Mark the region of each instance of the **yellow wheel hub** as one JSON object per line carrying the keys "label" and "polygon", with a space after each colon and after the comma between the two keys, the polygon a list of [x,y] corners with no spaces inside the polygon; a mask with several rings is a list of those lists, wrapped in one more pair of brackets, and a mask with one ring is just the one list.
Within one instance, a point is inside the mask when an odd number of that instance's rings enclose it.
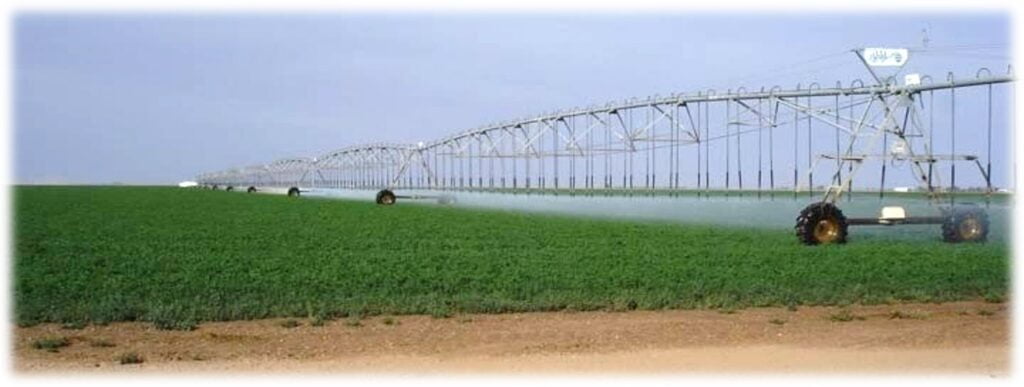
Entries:
{"label": "yellow wheel hub", "polygon": [[820,243],[824,244],[831,243],[838,239],[840,230],[839,223],[836,219],[833,218],[821,219],[815,226],[813,233],[814,238]]}

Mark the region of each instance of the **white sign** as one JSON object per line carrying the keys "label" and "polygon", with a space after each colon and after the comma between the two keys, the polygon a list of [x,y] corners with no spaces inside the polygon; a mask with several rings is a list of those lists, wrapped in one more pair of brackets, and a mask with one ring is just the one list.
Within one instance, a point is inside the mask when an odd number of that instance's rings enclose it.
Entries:
{"label": "white sign", "polygon": [[920,84],[921,83],[921,79],[920,74],[919,74],[913,73],[915,74],[909,74],[905,75],[904,80],[904,84],[907,86],[915,86]]}
{"label": "white sign", "polygon": [[908,155],[908,145],[905,140],[901,139],[895,139],[891,145],[891,154],[895,159],[900,160],[905,159]]}
{"label": "white sign", "polygon": [[869,66],[876,66],[880,67],[889,66],[902,66],[907,62],[909,54],[909,50],[902,48],[865,48],[862,53],[864,59]]}

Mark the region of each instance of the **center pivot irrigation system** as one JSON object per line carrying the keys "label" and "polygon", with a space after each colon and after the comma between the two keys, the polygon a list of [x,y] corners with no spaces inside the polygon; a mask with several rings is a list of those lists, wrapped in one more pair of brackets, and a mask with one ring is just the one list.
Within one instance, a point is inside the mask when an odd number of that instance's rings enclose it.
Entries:
{"label": "center pivot irrigation system", "polygon": [[[911,73],[900,79],[877,75],[882,67],[902,68],[908,59],[908,49],[866,48],[852,50],[874,79],[869,85],[860,80],[827,88],[815,83],[786,90],[777,86],[755,91],[742,88],[722,92],[710,89],[691,94],[650,97],[544,114],[528,118],[491,124],[416,145],[380,143],[347,147],[310,158],[286,158],[266,164],[203,174],[196,178],[202,188],[272,192],[298,196],[305,192],[340,190],[372,190],[379,205],[393,205],[397,199],[436,199],[443,203],[453,200],[452,192],[460,191],[592,194],[600,192],[662,192],[672,195],[690,191],[702,196],[717,191],[772,197],[791,191],[794,198],[804,191],[812,198],[817,190],[821,198],[804,208],[797,217],[795,231],[800,241],[809,245],[845,242],[849,225],[941,224],[944,239],[949,242],[985,241],[989,225],[986,211],[977,205],[955,202],[957,164],[966,164],[984,178],[987,196],[992,193],[992,88],[1005,84],[1012,88],[1012,67],[1002,76],[983,68],[971,78],[956,79],[951,72],[942,80]],[[874,160],[882,164],[878,194],[884,195],[887,168],[907,168],[939,213],[932,216],[908,216],[903,207],[883,207],[879,217],[847,218],[838,207],[840,198],[852,192],[854,178],[865,162]],[[983,159],[977,155],[957,153],[957,91],[966,88],[987,90],[987,122],[967,122],[970,137],[987,133],[987,155]],[[946,132],[950,143],[940,151],[935,144],[936,128]],[[950,185],[944,186],[940,180],[940,162],[948,163]],[[756,168],[753,184],[744,185],[743,166]],[[792,145],[792,155],[775,154],[776,147],[785,141]],[[826,173],[827,186],[814,186],[815,173]],[[938,107],[948,120],[940,129],[934,121]],[[792,177],[783,177],[778,162],[792,167]],[[712,170],[721,176],[712,190]]]}

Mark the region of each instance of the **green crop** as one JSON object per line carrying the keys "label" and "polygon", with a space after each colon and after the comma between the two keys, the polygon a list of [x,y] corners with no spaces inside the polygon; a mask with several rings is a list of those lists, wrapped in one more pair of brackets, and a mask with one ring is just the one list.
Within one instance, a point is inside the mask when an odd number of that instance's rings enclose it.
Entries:
{"label": "green crop", "polygon": [[842,246],[807,247],[799,244],[790,229],[757,229],[593,219],[400,203],[389,207],[363,202],[154,187],[15,187],[15,311],[17,323],[151,321],[166,329],[192,329],[197,322],[275,317],[301,318],[417,314],[445,317],[460,313],[606,309],[716,308],[726,310],[754,306],[838,305],[903,301],[941,301],[1005,297],[1009,284],[1009,247],[1004,243],[951,245],[935,240],[858,239]]}

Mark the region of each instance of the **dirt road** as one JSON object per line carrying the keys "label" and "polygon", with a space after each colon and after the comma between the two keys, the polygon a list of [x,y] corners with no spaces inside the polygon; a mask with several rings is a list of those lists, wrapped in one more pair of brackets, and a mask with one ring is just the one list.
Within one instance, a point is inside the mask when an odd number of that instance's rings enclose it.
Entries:
{"label": "dirt road", "polygon": [[[499,372],[526,373],[636,373],[834,372],[843,373],[959,373],[1006,375],[1009,369],[1009,304],[964,302],[941,304],[910,304],[846,307],[756,308],[727,313],[712,311],[567,312],[456,316],[445,320],[422,316],[380,316],[359,320],[336,320],[317,327],[300,318],[298,327],[285,328],[284,319],[203,324],[192,332],[160,331],[145,323],[120,323],[74,330],[51,324],[15,329],[15,368],[19,373],[86,372],[188,372],[368,372],[429,373]],[[32,346],[38,339],[66,337],[69,345],[52,352]],[[127,353],[137,353],[145,362],[123,366],[118,359]]]}

